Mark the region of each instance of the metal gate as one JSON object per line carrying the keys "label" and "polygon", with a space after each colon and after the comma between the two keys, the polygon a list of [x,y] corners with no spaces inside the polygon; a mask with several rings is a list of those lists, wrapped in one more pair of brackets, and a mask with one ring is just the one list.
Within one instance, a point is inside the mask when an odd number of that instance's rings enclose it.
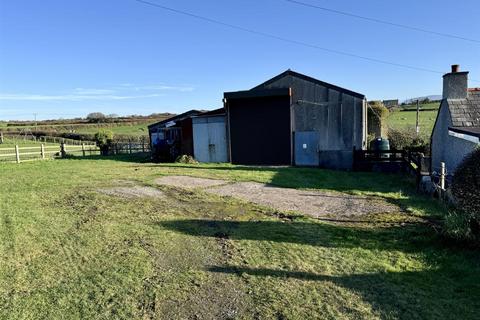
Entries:
{"label": "metal gate", "polygon": [[305,131],[301,132],[295,132],[295,164],[299,166],[319,166],[319,144],[320,136],[319,132],[315,131]]}

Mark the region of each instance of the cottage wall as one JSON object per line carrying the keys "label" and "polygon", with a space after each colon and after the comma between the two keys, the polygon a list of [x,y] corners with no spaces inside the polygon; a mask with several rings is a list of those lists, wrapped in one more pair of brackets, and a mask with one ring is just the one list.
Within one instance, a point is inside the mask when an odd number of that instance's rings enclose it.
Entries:
{"label": "cottage wall", "polygon": [[447,174],[453,174],[457,167],[465,157],[468,154],[474,150],[477,146],[477,144],[466,140],[449,135],[448,129],[452,124],[449,108],[446,100],[443,100],[441,104],[433,132],[431,141],[432,161],[432,171],[440,172],[441,162],[444,162],[447,170]]}

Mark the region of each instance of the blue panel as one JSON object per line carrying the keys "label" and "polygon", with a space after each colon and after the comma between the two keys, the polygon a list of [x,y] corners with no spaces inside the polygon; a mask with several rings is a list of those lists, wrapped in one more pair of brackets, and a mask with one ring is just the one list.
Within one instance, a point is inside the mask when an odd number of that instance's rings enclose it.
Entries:
{"label": "blue panel", "polygon": [[301,132],[295,132],[295,164],[299,166],[319,166],[319,144],[320,136],[319,132],[315,131],[305,131]]}

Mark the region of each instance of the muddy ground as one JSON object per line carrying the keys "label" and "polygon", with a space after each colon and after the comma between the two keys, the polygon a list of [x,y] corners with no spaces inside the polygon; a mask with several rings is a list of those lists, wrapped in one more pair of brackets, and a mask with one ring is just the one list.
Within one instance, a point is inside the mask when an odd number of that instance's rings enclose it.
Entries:
{"label": "muddy ground", "polygon": [[131,198],[154,197],[165,197],[165,194],[161,191],[152,187],[133,185],[128,185],[130,186],[114,187],[110,188],[98,189],[98,192],[103,193],[109,195],[116,196],[124,198]]}

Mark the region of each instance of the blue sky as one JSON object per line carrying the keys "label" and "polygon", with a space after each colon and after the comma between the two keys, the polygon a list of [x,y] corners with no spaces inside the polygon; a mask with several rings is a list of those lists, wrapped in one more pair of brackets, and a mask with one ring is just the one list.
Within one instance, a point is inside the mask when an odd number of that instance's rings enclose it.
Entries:
{"label": "blue sky", "polygon": [[[289,68],[316,78],[365,94],[369,99],[406,98],[441,93],[441,74],[416,71],[340,55],[280,41],[201,21],[130,0],[0,0],[0,119],[31,119],[36,112],[39,119],[82,116],[95,111],[120,114],[148,114],[156,112],[180,112],[193,108],[209,109],[220,107],[223,92],[248,89]],[[239,26],[310,44],[372,58],[447,72],[451,64],[459,63],[462,70],[469,70],[471,79],[480,79],[480,44],[387,26],[300,6],[283,0],[206,0],[202,1],[172,0],[148,0],[156,3]],[[298,0],[304,2],[365,16],[480,40],[480,7],[476,0],[452,1],[441,0],[403,1],[367,0],[362,1],[332,0]],[[480,82],[471,82],[469,86],[480,86]]]}

